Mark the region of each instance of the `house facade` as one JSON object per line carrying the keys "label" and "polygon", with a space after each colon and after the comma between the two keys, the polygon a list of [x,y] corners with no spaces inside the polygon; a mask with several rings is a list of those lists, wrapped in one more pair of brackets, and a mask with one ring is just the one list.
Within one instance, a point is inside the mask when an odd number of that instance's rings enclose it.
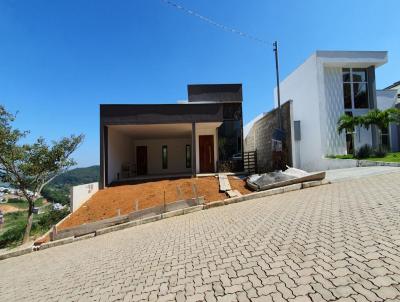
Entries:
{"label": "house facade", "polygon": [[377,146],[379,139],[375,128],[366,129],[362,127],[356,127],[353,133],[347,133],[337,134],[337,123],[340,116],[344,114],[355,116],[364,114],[370,110],[378,107],[377,101],[375,77],[375,70],[387,62],[387,51],[317,51],[280,83],[281,100],[293,100],[292,124],[300,135],[296,138],[292,136],[292,143],[293,165],[306,170],[321,170],[330,168],[325,156],[343,154],[349,154],[366,144],[373,146]]}
{"label": "house facade", "polygon": [[[377,105],[379,110],[385,110],[391,108],[396,108],[400,109],[400,82],[397,82],[381,90],[377,90]],[[400,152],[400,125],[394,123],[390,123],[388,128],[383,131],[382,136],[382,143],[389,151],[394,152]]]}
{"label": "house facade", "polygon": [[100,105],[100,188],[104,188],[114,183],[139,179],[197,175],[203,173],[214,173],[218,171],[241,171],[243,167],[243,161],[242,84],[206,84],[202,85],[188,85],[188,102],[176,104],[126,105]]}
{"label": "house facade", "polygon": [[[289,101],[291,105],[291,111],[283,118],[290,119],[290,135],[290,147],[293,166],[299,168],[310,171],[324,170],[338,167],[326,156],[349,154],[366,144],[377,147],[380,141],[379,132],[373,127],[366,129],[362,127],[356,127],[352,133],[337,133],[337,123],[341,115],[346,114],[354,116],[362,115],[373,109],[382,109],[393,105],[394,99],[386,99],[393,96],[393,91],[382,93],[376,89],[375,76],[375,70],[387,62],[387,51],[316,51],[302,64],[284,79],[280,84],[281,104]],[[397,129],[389,128],[388,132],[382,134],[382,141],[386,141],[391,150],[398,148]],[[260,124],[262,120],[267,120],[266,116],[257,118],[250,127],[246,127],[246,133],[254,134],[253,128]],[[261,140],[257,143],[252,147],[258,151],[261,146]],[[275,108],[277,108],[277,94],[275,88]],[[245,150],[247,146],[246,141],[253,141],[245,137]],[[384,99],[382,94],[386,94]]]}

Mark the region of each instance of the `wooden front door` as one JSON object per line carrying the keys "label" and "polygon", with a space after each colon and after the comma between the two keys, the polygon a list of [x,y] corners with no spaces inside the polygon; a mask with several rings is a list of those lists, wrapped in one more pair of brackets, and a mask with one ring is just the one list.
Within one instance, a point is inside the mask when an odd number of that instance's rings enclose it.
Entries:
{"label": "wooden front door", "polygon": [[210,173],[214,172],[214,139],[213,135],[200,135],[199,138],[199,147],[200,169],[200,173]]}
{"label": "wooden front door", "polygon": [[137,170],[137,175],[146,175],[147,173],[147,146],[137,146],[136,149]]}

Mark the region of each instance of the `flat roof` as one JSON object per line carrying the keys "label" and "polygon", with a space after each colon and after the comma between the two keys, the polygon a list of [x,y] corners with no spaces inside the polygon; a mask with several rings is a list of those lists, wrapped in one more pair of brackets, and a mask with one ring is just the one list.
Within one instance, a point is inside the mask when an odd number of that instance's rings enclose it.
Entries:
{"label": "flat roof", "polygon": [[377,67],[387,63],[388,59],[388,51],[335,51],[317,50],[313,55],[321,59],[324,64],[329,65],[344,65],[342,64],[351,65],[369,66],[373,65]]}

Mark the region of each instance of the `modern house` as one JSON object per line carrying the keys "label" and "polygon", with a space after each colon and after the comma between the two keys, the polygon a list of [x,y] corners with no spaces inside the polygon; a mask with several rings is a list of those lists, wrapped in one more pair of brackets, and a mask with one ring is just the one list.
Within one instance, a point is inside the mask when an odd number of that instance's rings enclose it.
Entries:
{"label": "modern house", "polygon": [[[375,128],[366,129],[361,127],[354,129],[354,133],[347,133],[337,134],[337,123],[341,115],[346,114],[354,116],[361,115],[375,108],[380,108],[378,100],[375,79],[375,69],[387,63],[387,51],[316,51],[307,60],[284,79],[280,84],[280,91],[282,104],[290,100],[290,107],[288,111],[290,116],[286,115],[284,119],[290,119],[290,131],[286,130],[291,141],[287,144],[290,148],[293,166],[299,168],[310,171],[334,168],[326,157],[330,155],[348,154],[366,144],[373,146],[377,146],[379,139]],[[258,150],[263,142],[256,141],[251,148]],[[245,137],[245,149],[249,150],[246,142],[249,138]],[[275,109],[277,106],[276,88],[275,90]],[[260,125],[260,122],[253,121],[254,125]],[[259,158],[266,155],[256,154]],[[399,142],[391,142],[393,146]],[[251,134],[251,129],[246,129]]]}
{"label": "modern house", "polygon": [[113,183],[142,179],[188,176],[194,176],[204,173],[214,173],[218,171],[242,171],[243,163],[242,85],[238,84],[205,84],[203,85],[188,85],[188,101],[177,104],[156,104],[140,105],[134,104],[122,105],[100,104],[100,188],[106,187]]}
{"label": "modern house", "polygon": [[[378,109],[383,110],[391,108],[396,108],[400,109],[400,81],[399,81],[381,90],[377,90],[377,101]],[[382,134],[382,142],[390,152],[400,152],[400,125],[395,124],[391,123],[388,128]]]}

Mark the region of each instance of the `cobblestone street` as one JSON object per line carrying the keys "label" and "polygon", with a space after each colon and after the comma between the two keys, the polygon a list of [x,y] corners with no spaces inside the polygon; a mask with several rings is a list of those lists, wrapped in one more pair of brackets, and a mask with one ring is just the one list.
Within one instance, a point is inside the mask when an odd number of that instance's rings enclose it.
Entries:
{"label": "cobblestone street", "polygon": [[252,301],[400,301],[400,173],[373,176],[312,188],[202,211],[136,227],[63,246],[0,261],[0,301],[7,301]]}

